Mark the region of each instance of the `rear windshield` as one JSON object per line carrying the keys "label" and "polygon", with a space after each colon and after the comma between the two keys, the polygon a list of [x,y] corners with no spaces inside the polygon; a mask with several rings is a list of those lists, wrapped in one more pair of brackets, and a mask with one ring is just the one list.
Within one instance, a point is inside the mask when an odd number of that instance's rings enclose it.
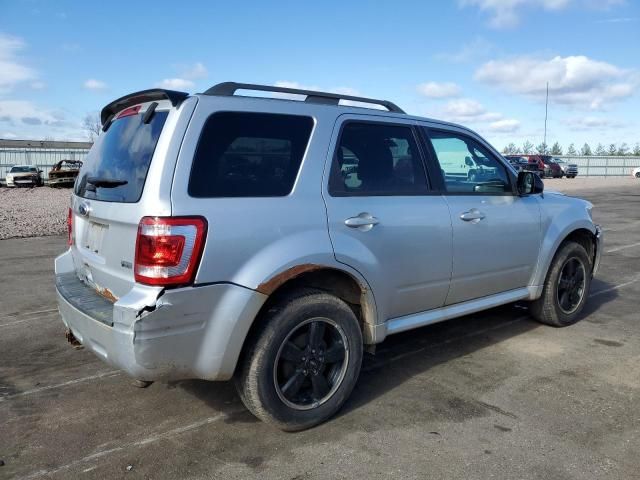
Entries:
{"label": "rear windshield", "polygon": [[36,172],[36,169],[32,167],[19,166],[15,166],[11,168],[10,173],[19,173]]}
{"label": "rear windshield", "polygon": [[140,199],[151,160],[159,137],[167,117],[168,111],[157,111],[148,123],[143,123],[143,113],[116,119],[105,133],[101,134],[93,146],[81,171],[81,175],[75,187],[75,193],[81,197],[105,201],[128,203],[134,203]]}
{"label": "rear windshield", "polygon": [[206,122],[201,135],[193,163],[189,182],[188,193],[193,197],[263,197],[286,196],[291,192],[312,130],[313,120],[309,117],[289,115],[241,112],[221,112],[211,116]]}

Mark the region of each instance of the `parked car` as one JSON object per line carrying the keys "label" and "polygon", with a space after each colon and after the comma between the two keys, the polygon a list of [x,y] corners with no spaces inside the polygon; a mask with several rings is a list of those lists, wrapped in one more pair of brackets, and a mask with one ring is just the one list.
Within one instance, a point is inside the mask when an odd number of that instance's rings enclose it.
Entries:
{"label": "parked car", "polygon": [[506,155],[505,157],[511,165],[517,172],[522,171],[532,171],[537,174],[538,170],[536,163],[529,163],[529,161],[526,157],[519,155]]}
{"label": "parked car", "polygon": [[48,185],[52,187],[73,186],[82,165],[82,161],[72,160],[61,160],[54,165],[51,169],[48,176]]}
{"label": "parked car", "polygon": [[640,179],[640,167],[639,167],[632,169],[632,176],[636,178]]}
{"label": "parked car", "polygon": [[555,157],[550,160],[559,166],[561,170],[563,176],[565,176],[568,178],[575,178],[579,172],[577,164],[569,163],[566,162],[562,159]]}
{"label": "parked car", "polygon": [[[544,191],[543,181],[531,171],[516,172],[489,143],[470,129],[442,121],[409,116],[392,102],[321,92],[229,82],[195,95],[158,89],[132,93],[109,104],[101,111],[102,129],[81,170],[72,195],[68,218],[68,250],[54,261],[59,310],[70,341],[81,344],[107,362],[143,382],[196,378],[210,380],[234,380],[243,403],[258,417],[285,430],[301,430],[327,420],[342,406],[356,384],[365,346],[373,346],[393,334],[515,301],[529,301],[531,316],[543,323],[561,328],[579,321],[602,250],[602,230],[593,223],[589,201]],[[238,96],[237,89],[301,95],[304,101]],[[488,172],[482,179],[455,175],[468,158]],[[389,110],[339,105],[342,99]]]}
{"label": "parked car", "polygon": [[558,165],[551,161],[552,157],[548,155],[530,154],[526,154],[522,156],[527,159],[529,163],[535,165],[540,176],[544,178],[545,177],[550,177],[557,178],[562,177],[562,171]]}
{"label": "parked car", "polygon": [[40,170],[36,167],[29,165],[14,165],[6,175],[5,181],[7,187],[15,187],[24,186],[35,187],[43,185],[42,170]]}

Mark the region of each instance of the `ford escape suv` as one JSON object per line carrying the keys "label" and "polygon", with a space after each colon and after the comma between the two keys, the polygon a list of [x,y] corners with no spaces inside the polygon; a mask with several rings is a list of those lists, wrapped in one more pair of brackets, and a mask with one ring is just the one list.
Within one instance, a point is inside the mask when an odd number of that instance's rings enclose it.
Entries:
{"label": "ford escape suv", "polygon": [[[574,324],[580,317],[600,257],[602,234],[591,218],[592,204],[582,200],[547,192],[538,176],[528,171],[517,172],[482,137],[462,126],[408,115],[391,102],[319,92],[226,82],[196,95],[166,90],[148,90],[121,97],[101,110],[102,130],[76,180],[68,218],[68,250],[54,261],[59,310],[71,342],[79,342],[102,359],[141,381],[190,379],[234,380],[244,403],[256,416],[286,430],[299,430],[318,424],[333,415],[346,400],[358,379],[364,348],[380,343],[389,335],[515,301],[530,301],[530,313],[541,322],[558,327]],[[482,166],[482,175],[461,175],[462,165]],[[253,89],[264,97],[237,95]]]}

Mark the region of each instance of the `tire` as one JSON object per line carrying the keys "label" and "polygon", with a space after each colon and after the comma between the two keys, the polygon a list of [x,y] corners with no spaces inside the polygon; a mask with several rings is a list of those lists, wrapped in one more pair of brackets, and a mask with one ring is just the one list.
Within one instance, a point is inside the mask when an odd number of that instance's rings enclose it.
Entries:
{"label": "tire", "polygon": [[[234,379],[237,390],[244,404],[256,417],[285,431],[297,431],[307,429],[325,421],[337,412],[349,396],[357,381],[363,356],[363,346],[361,330],[355,314],[343,300],[318,290],[306,289],[287,295],[271,307],[259,321],[259,327],[251,334]],[[319,340],[314,342],[312,331],[319,332]],[[328,357],[333,353],[331,361],[324,357],[325,352]]]}
{"label": "tire", "polygon": [[638,172],[635,174],[635,178],[640,179],[640,172]]}
{"label": "tire", "polygon": [[[587,299],[591,281],[592,263],[584,247],[580,244],[572,241],[568,241],[562,245],[556,254],[551,264],[546,278],[541,297],[530,304],[530,313],[539,322],[556,327],[563,327],[571,325],[578,321]],[[571,276],[572,266],[577,268],[573,269],[577,276],[583,278],[572,283],[566,279]],[[561,283],[561,273],[564,277]]]}

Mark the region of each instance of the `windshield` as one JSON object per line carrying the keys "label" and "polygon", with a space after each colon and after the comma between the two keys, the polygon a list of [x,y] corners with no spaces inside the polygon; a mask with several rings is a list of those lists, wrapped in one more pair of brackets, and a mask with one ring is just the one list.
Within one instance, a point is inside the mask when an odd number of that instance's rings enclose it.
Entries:
{"label": "windshield", "polygon": [[36,172],[36,169],[32,167],[24,166],[15,166],[11,168],[10,173],[21,173]]}
{"label": "windshield", "polygon": [[157,111],[148,123],[143,122],[144,114],[132,115],[117,119],[111,124],[106,133],[100,135],[93,146],[81,171],[81,175],[74,192],[81,197],[112,202],[135,203],[140,199],[148,171],[155,148],[168,114],[168,111]]}

